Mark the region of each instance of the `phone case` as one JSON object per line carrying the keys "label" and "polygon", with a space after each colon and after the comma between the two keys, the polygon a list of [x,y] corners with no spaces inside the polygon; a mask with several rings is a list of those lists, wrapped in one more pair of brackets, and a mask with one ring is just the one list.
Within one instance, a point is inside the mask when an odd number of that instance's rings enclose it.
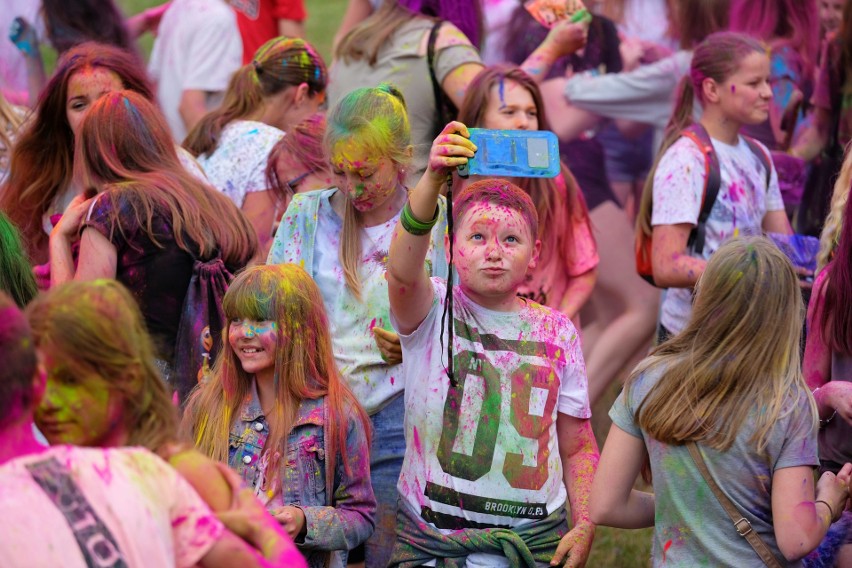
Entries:
{"label": "phone case", "polygon": [[591,15],[581,0],[528,0],[524,5],[527,11],[543,26],[547,28],[551,28],[558,22],[564,19],[569,19],[573,22],[577,22],[591,20]]}
{"label": "phone case", "polygon": [[461,177],[472,175],[514,177],[533,177],[552,178],[557,176],[561,169],[558,140],[555,134],[549,131],[496,130],[469,128],[471,139],[478,149],[474,157],[469,159],[468,164],[457,169]]}

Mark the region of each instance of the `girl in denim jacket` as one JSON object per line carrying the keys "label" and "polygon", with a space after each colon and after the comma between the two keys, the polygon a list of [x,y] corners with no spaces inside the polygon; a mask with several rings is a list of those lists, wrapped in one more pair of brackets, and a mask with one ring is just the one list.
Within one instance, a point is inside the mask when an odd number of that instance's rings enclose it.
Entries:
{"label": "girl in denim jacket", "polygon": [[200,451],[235,468],[281,523],[306,556],[311,567],[342,567],[346,563],[344,553],[365,541],[373,533],[376,504],[369,476],[369,419],[339,375],[334,361],[323,300],[315,283],[303,269],[293,264],[251,267],[235,279],[224,297],[223,307],[228,323],[227,336],[209,382],[201,384],[190,398],[184,420]]}

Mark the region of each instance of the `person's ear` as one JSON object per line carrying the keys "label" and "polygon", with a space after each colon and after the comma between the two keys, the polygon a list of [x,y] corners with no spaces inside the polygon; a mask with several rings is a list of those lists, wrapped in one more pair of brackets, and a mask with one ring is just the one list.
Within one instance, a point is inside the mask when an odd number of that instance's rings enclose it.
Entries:
{"label": "person's ear", "polygon": [[530,260],[528,264],[528,272],[533,271],[537,266],[540,257],[541,245],[542,244],[540,239],[536,239],[535,242]]}
{"label": "person's ear", "polygon": [[414,150],[413,145],[408,145],[405,150],[405,155],[410,159],[412,159],[414,154]]}
{"label": "person's ear", "polygon": [[701,93],[703,101],[714,103],[719,103],[721,87],[713,78],[706,78],[701,82],[702,93]]}
{"label": "person's ear", "polygon": [[303,82],[297,86],[294,92],[293,97],[293,102],[294,106],[298,106],[302,104],[307,101],[310,95],[309,92],[309,88],[308,84]]}

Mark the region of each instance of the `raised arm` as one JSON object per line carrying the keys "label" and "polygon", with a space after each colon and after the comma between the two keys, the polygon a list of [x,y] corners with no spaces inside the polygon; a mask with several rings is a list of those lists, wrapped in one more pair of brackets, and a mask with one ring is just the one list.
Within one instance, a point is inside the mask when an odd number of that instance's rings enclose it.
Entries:
{"label": "raised arm", "polygon": [[427,225],[436,218],[438,197],[441,188],[452,168],[467,163],[469,157],[473,157],[476,148],[469,139],[469,132],[464,124],[454,121],[447,125],[433,143],[427,169],[411,194],[392,237],[386,275],[391,309],[399,325],[399,332],[406,334],[415,330],[425,318],[431,308],[433,297],[433,290],[424,265],[430,242],[430,229],[418,235],[411,232],[411,223],[403,223],[403,218],[412,219],[415,225]]}

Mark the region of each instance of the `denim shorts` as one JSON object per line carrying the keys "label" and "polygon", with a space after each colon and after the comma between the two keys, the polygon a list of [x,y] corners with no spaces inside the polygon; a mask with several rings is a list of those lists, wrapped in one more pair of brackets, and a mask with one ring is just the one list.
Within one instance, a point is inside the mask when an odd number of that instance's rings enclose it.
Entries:
{"label": "denim shorts", "polygon": [[365,544],[365,568],[383,568],[387,566],[396,541],[396,521],[398,496],[397,487],[405,452],[404,419],[405,410],[403,393],[399,393],[391,402],[371,417],[373,428],[373,435],[371,451],[371,480],[377,503],[376,524],[375,531]]}

